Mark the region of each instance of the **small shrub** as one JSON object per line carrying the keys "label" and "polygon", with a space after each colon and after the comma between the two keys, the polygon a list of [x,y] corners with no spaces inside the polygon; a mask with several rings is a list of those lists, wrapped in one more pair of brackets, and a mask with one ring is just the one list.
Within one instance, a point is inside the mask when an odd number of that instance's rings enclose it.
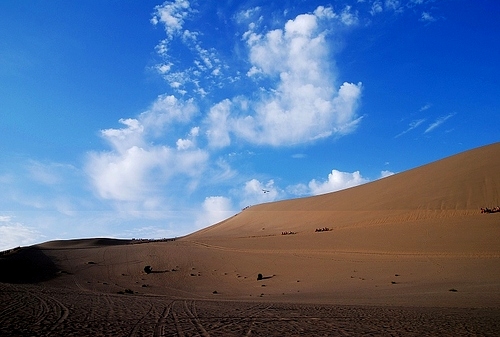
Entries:
{"label": "small shrub", "polygon": [[262,280],[263,279],[263,275],[259,273],[257,277],[257,280]]}
{"label": "small shrub", "polygon": [[152,267],[148,265],[149,266],[145,266],[144,268],[144,272],[148,274],[150,274],[152,271]]}

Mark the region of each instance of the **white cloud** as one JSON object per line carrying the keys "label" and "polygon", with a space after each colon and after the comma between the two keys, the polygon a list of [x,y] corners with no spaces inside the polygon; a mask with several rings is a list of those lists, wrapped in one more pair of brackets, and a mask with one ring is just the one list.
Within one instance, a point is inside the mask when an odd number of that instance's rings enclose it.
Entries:
{"label": "white cloud", "polygon": [[426,12],[422,12],[421,21],[432,22],[437,20],[430,14],[431,13]]}
{"label": "white cloud", "polygon": [[432,106],[433,105],[429,103],[427,104],[426,104],[419,109],[420,112],[430,109]]}
{"label": "white cloud", "polygon": [[189,1],[185,0],[176,0],[171,2],[166,2],[163,4],[155,7],[155,12],[151,20],[152,25],[156,25],[162,23],[166,32],[168,37],[172,39],[174,35],[182,31],[184,23],[185,18],[189,15],[190,11],[190,5]]}
{"label": "white cloud", "polygon": [[316,195],[332,192],[352,187],[363,184],[369,181],[368,179],[362,177],[359,171],[356,171],[352,173],[346,172],[342,172],[334,169],[328,176],[328,180],[323,182],[318,182],[314,179],[309,182],[308,186],[311,192],[311,194]]}
{"label": "white cloud", "polygon": [[[333,86],[337,80],[331,68],[332,60],[326,39],[327,29],[322,20],[334,17],[332,10],[319,6],[314,14],[302,14],[287,22],[283,29],[276,29],[261,35],[252,30],[243,34],[248,46],[251,65],[248,75],[256,77],[257,82],[262,78],[274,81],[274,85],[265,90],[259,101],[251,102],[251,115],[227,113],[227,105],[225,112],[226,120],[222,120],[212,132],[216,135],[221,135],[220,125],[225,126],[224,131],[232,131],[235,135],[252,143],[278,146],[302,143],[336,134],[344,134],[352,131],[359,120],[356,115],[356,110],[361,94],[361,84],[344,83],[337,89]],[[224,140],[228,145],[228,133],[224,132]],[[347,21],[354,20],[352,16],[343,18]],[[345,14],[350,13],[347,8]]]}
{"label": "white cloud", "polygon": [[408,128],[406,130],[395,136],[395,138],[397,138],[403,135],[416,128],[426,121],[426,119],[417,119],[419,120],[415,120],[410,123]]}
{"label": "white cloud", "polygon": [[372,5],[371,7],[370,14],[373,16],[379,13],[383,12],[383,10],[382,3],[379,1],[375,1]]}
{"label": "white cloud", "polygon": [[205,199],[202,205],[203,212],[199,214],[196,223],[197,228],[202,228],[219,222],[237,213],[233,209],[231,200],[228,198],[220,196],[213,196],[205,198]]}
{"label": "white cloud", "polygon": [[167,229],[163,227],[151,226],[147,226],[143,227],[138,227],[129,229],[118,235],[118,237],[128,238],[143,239],[155,239],[172,238],[176,236],[174,231]]}
{"label": "white cloud", "polygon": [[331,7],[318,6],[314,11],[314,16],[315,14],[318,18],[322,18],[333,19],[338,17],[338,16],[333,10]]}
{"label": "white cloud", "polygon": [[197,147],[196,146],[196,139],[199,134],[199,127],[193,127],[190,131],[190,132],[187,139],[178,139],[176,143],[178,151],[179,150],[186,150]]}
{"label": "white cloud", "polygon": [[394,172],[386,170],[383,170],[382,172],[381,170],[380,179],[383,178],[396,174]]}
{"label": "white cloud", "polygon": [[228,119],[230,115],[231,103],[229,100],[224,100],[211,108],[207,117],[206,122],[208,125],[208,130],[206,133],[209,143],[211,147],[219,148],[224,147],[230,145],[231,139],[230,141]]}
{"label": "white cloud", "polygon": [[[200,38],[204,33],[186,28],[188,18],[192,17],[197,11],[192,9],[188,0],[175,0],[155,7],[155,11],[150,21],[154,25],[162,25],[166,34],[166,38],[162,40],[157,44],[156,49],[157,53],[162,57],[163,61],[158,64],[154,67],[177,93],[184,95],[188,93],[191,94],[197,94],[202,97],[208,94],[209,90],[201,85],[200,78],[209,78],[221,77],[223,66],[219,57],[214,49],[207,49],[203,47]],[[170,54],[171,50],[182,53],[184,59],[192,61],[180,63],[171,61],[175,58]]]}
{"label": "white cloud", "polygon": [[401,7],[400,1],[396,0],[385,0],[385,5],[386,9],[389,9],[395,11],[399,11]]}
{"label": "white cloud", "polygon": [[427,133],[432,131],[438,127],[449,119],[455,115],[455,113],[450,113],[450,114],[438,118],[434,123],[430,124],[428,128],[426,129],[424,133]]}
{"label": "white cloud", "polygon": [[61,184],[64,182],[63,177],[67,175],[67,171],[68,172],[74,173],[77,169],[71,165],[66,164],[54,163],[44,163],[34,160],[30,160],[27,165],[27,168],[30,179],[38,183],[45,185],[51,186]]}
{"label": "white cloud", "polygon": [[270,180],[266,183],[263,183],[256,179],[251,179],[244,184],[243,191],[238,192],[241,194],[241,200],[240,205],[242,208],[248,206],[277,200],[280,193],[279,189],[274,185],[274,180]]}
{"label": "white cloud", "polygon": [[354,13],[351,11],[352,7],[350,6],[346,6],[342,12],[341,11],[340,19],[342,23],[348,26],[350,26],[358,24],[359,21],[357,13]]}
{"label": "white cloud", "polygon": [[[161,95],[152,105],[150,109],[143,113],[136,119],[121,119],[120,121],[125,127],[118,129],[108,129],[102,131],[102,137],[112,146],[110,151],[95,152],[89,153],[86,165],[86,171],[97,194],[100,198],[122,202],[137,202],[139,209],[143,208],[150,209],[159,206],[160,192],[169,182],[172,177],[181,177],[189,180],[187,189],[196,185],[196,181],[203,172],[208,159],[208,153],[203,150],[196,148],[196,138],[200,132],[198,127],[191,128],[187,139],[176,139],[175,147],[171,146],[165,138],[168,134],[166,129],[173,123],[182,124],[188,123],[197,111],[192,100],[182,101],[177,99],[173,96]],[[159,140],[158,144],[150,140]]]}
{"label": "white cloud", "polygon": [[308,195],[310,195],[310,190],[308,186],[304,184],[299,183],[299,184],[287,186],[286,188],[286,192],[291,195],[296,197],[300,197]]}
{"label": "white cloud", "polygon": [[43,236],[35,229],[24,225],[20,223],[15,221],[11,216],[0,215],[0,236],[3,240],[0,240],[0,251],[14,248],[20,246],[26,246],[34,244],[38,242],[43,239]]}

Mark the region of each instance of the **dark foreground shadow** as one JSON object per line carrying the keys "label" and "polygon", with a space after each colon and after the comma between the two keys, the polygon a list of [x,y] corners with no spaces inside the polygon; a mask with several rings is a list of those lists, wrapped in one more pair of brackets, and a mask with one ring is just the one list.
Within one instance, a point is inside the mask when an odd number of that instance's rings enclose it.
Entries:
{"label": "dark foreground shadow", "polygon": [[58,269],[52,260],[42,252],[39,248],[33,247],[23,247],[10,254],[0,256],[0,282],[9,283],[36,283],[49,280],[56,277],[58,273]]}

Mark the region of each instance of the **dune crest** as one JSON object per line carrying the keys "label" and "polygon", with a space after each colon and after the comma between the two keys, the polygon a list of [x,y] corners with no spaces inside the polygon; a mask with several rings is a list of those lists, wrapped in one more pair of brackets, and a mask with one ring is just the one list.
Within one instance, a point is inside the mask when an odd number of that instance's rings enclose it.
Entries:
{"label": "dune crest", "polygon": [[423,219],[438,219],[457,218],[479,214],[481,207],[494,207],[500,204],[500,142],[471,150],[407,171],[359,186],[336,192],[311,197],[267,203],[250,207],[236,216],[191,235],[194,238],[237,235],[244,236],[268,233],[271,228],[275,228],[279,231],[294,230],[311,230],[311,228],[357,226],[365,224],[401,223]]}

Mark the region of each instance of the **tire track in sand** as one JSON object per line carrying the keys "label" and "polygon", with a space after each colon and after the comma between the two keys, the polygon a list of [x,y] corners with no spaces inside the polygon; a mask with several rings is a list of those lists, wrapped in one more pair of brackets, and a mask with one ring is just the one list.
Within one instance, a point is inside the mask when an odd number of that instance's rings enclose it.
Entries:
{"label": "tire track in sand", "polygon": [[49,330],[51,332],[58,328],[64,321],[68,318],[70,311],[64,304],[54,298],[50,296],[47,296],[47,299],[54,304],[53,306],[57,317],[58,317],[57,321],[55,322]]}
{"label": "tire track in sand", "polygon": [[171,311],[173,305],[172,301],[170,304],[165,307],[164,307],[163,311],[158,320],[154,328],[153,336],[156,337],[160,337],[164,335],[164,332],[168,316]]}
{"label": "tire track in sand", "polygon": [[[134,325],[128,336],[129,337],[133,337],[137,335],[140,325],[144,320],[152,311],[154,307],[154,305],[152,304],[148,312],[141,317]],[[156,329],[155,330],[156,332]]]}
{"label": "tire track in sand", "polygon": [[201,323],[197,314],[196,311],[195,300],[191,301],[191,309],[190,309],[187,301],[185,299],[184,304],[184,309],[186,313],[191,321],[196,327],[199,332],[200,332],[201,336],[208,337],[210,337],[210,335],[206,330]]}
{"label": "tire track in sand", "polygon": [[36,310],[36,313],[34,319],[35,320],[33,324],[37,326],[41,325],[42,323],[47,317],[50,311],[49,305],[48,304],[46,300],[42,297],[34,293],[35,292],[30,292],[30,295],[37,299],[39,302],[39,310]]}

